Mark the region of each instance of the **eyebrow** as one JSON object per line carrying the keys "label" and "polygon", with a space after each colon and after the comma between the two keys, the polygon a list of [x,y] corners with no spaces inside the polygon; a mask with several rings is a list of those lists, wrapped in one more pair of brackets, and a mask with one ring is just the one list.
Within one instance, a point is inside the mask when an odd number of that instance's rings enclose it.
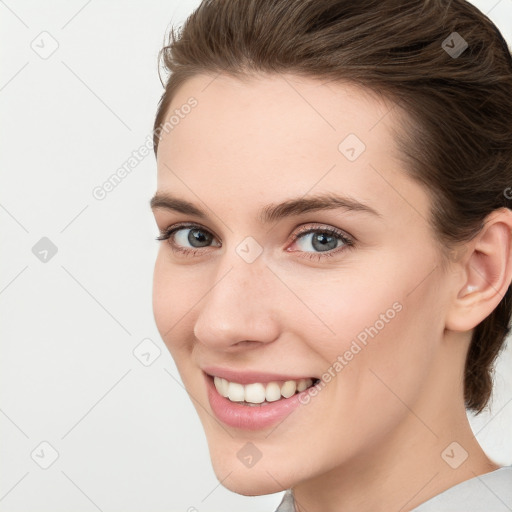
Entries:
{"label": "eyebrow", "polygon": [[[266,205],[260,209],[258,216],[259,221],[263,224],[268,224],[287,217],[296,216],[309,212],[324,210],[344,209],[350,211],[368,213],[381,218],[381,214],[371,207],[363,203],[350,198],[334,194],[321,194],[306,198],[304,197],[292,198],[278,204],[274,203]],[[208,215],[206,211],[185,200],[173,196],[167,193],[156,193],[150,201],[151,209],[164,209],[196,216],[202,219],[207,219]]]}

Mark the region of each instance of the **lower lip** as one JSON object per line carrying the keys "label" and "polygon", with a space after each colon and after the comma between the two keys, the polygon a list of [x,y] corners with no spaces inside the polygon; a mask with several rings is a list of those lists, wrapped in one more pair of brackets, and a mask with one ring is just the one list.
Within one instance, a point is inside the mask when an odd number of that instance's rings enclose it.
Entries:
{"label": "lower lip", "polygon": [[249,430],[260,430],[274,425],[284,419],[301,405],[300,396],[307,394],[307,390],[296,394],[288,398],[282,398],[274,402],[259,406],[248,406],[233,402],[219,394],[213,382],[213,378],[205,374],[209,402],[215,416],[222,422],[231,427]]}

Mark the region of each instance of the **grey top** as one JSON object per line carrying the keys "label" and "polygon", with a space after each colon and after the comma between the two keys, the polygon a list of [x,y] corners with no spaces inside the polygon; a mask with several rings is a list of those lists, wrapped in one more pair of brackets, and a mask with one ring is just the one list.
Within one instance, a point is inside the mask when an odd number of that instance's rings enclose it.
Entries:
{"label": "grey top", "polygon": [[[464,512],[510,512],[512,508],[512,466],[507,466],[462,482],[421,504],[409,512],[460,512],[464,509]],[[295,512],[292,489],[288,489],[285,493],[281,502],[275,512]]]}

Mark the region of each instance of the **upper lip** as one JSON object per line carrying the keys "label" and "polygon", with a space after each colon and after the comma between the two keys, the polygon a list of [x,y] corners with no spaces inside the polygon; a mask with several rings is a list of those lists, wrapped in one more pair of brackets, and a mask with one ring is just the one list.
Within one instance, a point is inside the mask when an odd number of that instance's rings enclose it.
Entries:
{"label": "upper lip", "polygon": [[301,376],[285,374],[281,374],[259,371],[245,371],[219,367],[208,366],[201,369],[208,375],[223,378],[230,382],[234,382],[242,384],[261,383],[266,383],[274,381],[280,381],[297,380],[311,378],[314,380],[316,379],[310,375],[301,375]]}

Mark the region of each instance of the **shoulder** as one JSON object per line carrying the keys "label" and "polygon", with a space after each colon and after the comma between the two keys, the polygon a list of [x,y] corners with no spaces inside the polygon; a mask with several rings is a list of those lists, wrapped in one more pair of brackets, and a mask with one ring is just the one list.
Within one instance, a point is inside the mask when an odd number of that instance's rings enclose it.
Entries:
{"label": "shoulder", "polygon": [[[410,512],[459,512],[463,510],[467,512],[510,512],[512,508],[512,466],[507,466],[462,482],[423,503]],[[275,512],[295,512],[292,490],[288,489],[283,496],[282,500]]]}
{"label": "shoulder", "polygon": [[462,509],[466,512],[510,512],[512,508],[512,466],[506,466],[494,471],[467,480],[450,488],[420,505],[411,512],[458,512]]}
{"label": "shoulder", "polygon": [[286,490],[278,507],[275,511],[276,512],[295,512],[293,495],[291,489],[287,489],[289,490]]}

